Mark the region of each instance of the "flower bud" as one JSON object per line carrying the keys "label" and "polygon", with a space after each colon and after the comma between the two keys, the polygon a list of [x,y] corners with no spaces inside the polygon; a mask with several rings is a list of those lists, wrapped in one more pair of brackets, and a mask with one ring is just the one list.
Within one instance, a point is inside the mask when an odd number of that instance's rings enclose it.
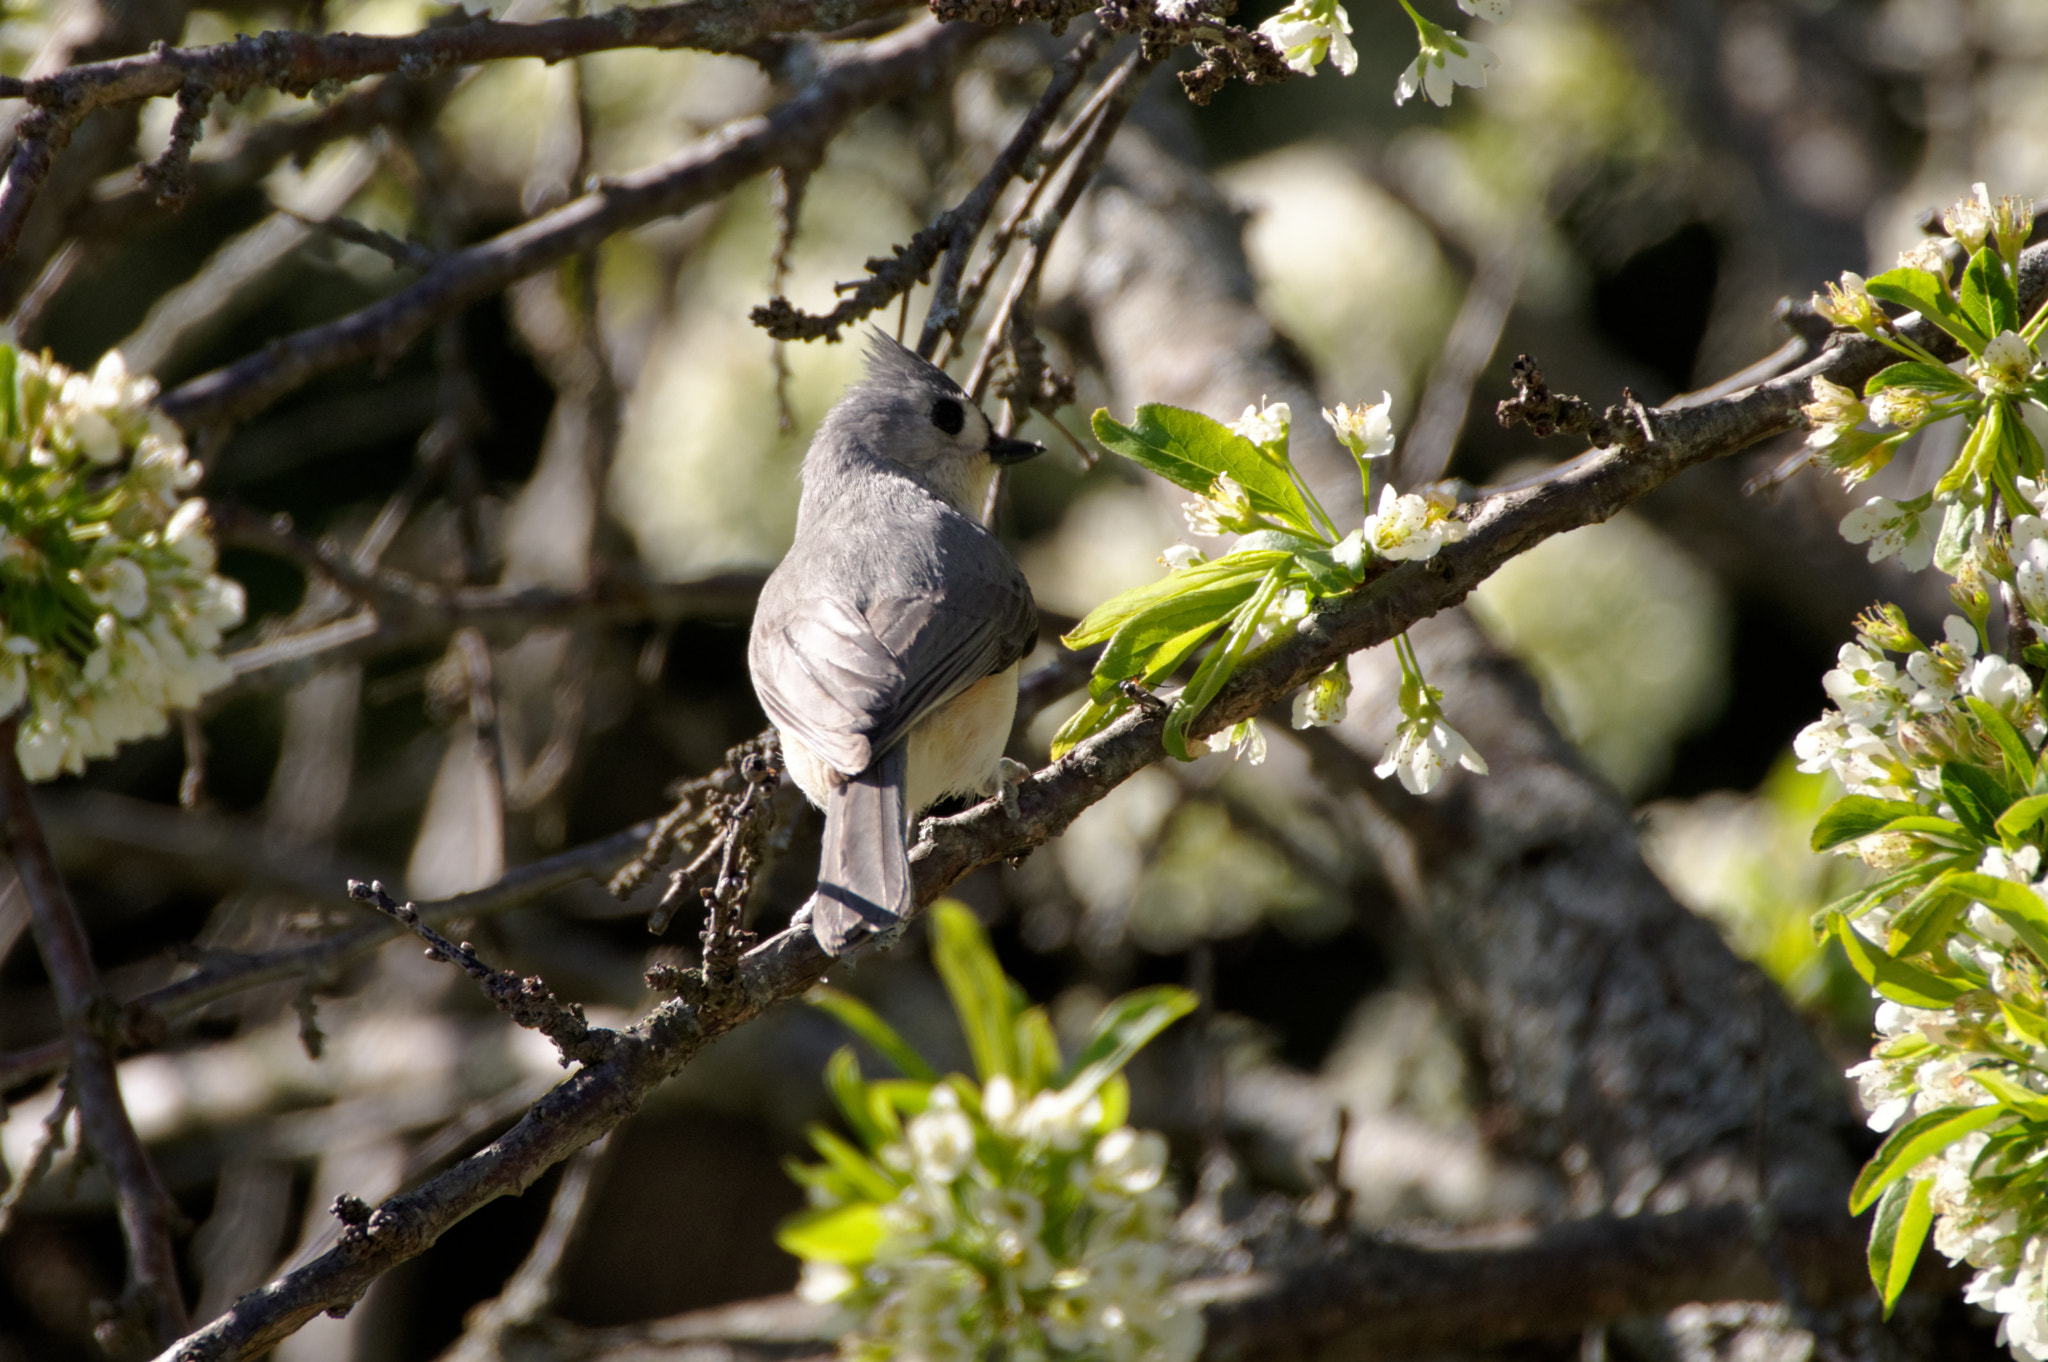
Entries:
{"label": "flower bud", "polygon": [[1840,285],[1829,283],[1825,300],[1818,293],[1813,296],[1812,305],[1815,311],[1835,325],[1849,327],[1866,333],[1879,326],[1888,325],[1888,321],[1867,289],[1865,279],[1853,272],[1843,271]]}
{"label": "flower bud", "polygon": [[1924,646],[1913,633],[1902,609],[1895,604],[1883,603],[1868,608],[1855,620],[1855,626],[1866,648],[1899,653],[1910,653],[1922,650]]}
{"label": "flower bud", "polygon": [[2016,263],[2020,251],[2026,244],[2032,232],[2034,217],[2034,203],[2032,199],[2007,195],[2001,198],[1994,208],[1992,233],[1997,250],[2009,261]]}

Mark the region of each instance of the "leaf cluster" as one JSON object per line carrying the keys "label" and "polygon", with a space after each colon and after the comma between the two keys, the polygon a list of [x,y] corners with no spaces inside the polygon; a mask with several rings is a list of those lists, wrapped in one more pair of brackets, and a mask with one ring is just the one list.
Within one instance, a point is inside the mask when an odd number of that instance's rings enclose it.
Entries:
{"label": "leaf cluster", "polygon": [[[974,1128],[974,1170],[956,1187],[922,1190],[952,1198],[952,1222],[962,1228],[941,1247],[972,1263],[986,1252],[974,1233],[969,1182],[1026,1188],[1045,1199],[1044,1245],[1056,1261],[1070,1255],[1087,1227],[1086,1202],[1074,1169],[1085,1164],[1096,1140],[1123,1125],[1129,1113],[1129,1085],[1121,1072],[1140,1049],[1196,1005],[1194,994],[1174,986],[1149,987],[1124,995],[1105,1006],[1072,1056],[1064,1056],[1044,1006],[1030,1004],[1020,987],[1003,973],[983,930],[969,908],[945,899],[929,912],[934,960],[974,1062],[976,1075],[942,1074],[863,1001],[821,985],[808,998],[868,1044],[900,1077],[866,1078],[852,1046],[842,1047],[829,1060],[824,1078],[853,1140],[815,1123],[806,1132],[822,1163],[786,1165],[814,1204],[784,1223],[776,1237],[784,1249],[806,1260],[857,1267],[886,1253],[888,1228],[883,1208],[919,1184],[905,1151],[906,1123],[933,1107],[935,1093],[943,1087]],[[988,1093],[999,1084],[1006,1100],[1028,1116],[1033,1100],[1057,1106],[1082,1126],[1082,1138],[1066,1149],[1038,1139],[989,1109]]]}
{"label": "leaf cluster", "polygon": [[[1910,1064],[1955,1049],[1968,1054],[1967,1075],[1990,1100],[1925,1111],[1894,1129],[1861,1173],[1852,1192],[1852,1212],[1878,1207],[1868,1254],[1873,1280],[1889,1309],[1903,1289],[1933,1222],[1933,1174],[1926,1164],[1976,1130],[1995,1130],[1972,1164],[1971,1181],[2037,1208],[2030,1234],[2048,1222],[2048,1097],[2027,1084],[2048,1080],[2038,1065],[2048,1046],[2048,905],[2034,888],[1976,870],[1993,847],[2011,856],[2029,847],[2040,853],[2048,830],[2048,769],[2031,743],[1999,709],[1973,697],[1965,701],[1975,728],[1969,750],[1978,760],[1952,760],[1940,766],[1940,797],[1952,818],[1910,801],[1849,794],[1822,812],[1811,841],[1816,851],[1828,851],[1868,837],[1892,837],[1909,848],[1910,864],[1820,910],[1816,925],[1841,943],[1852,966],[1877,994],[1908,1009],[1952,1011],[1963,1020],[1939,1041],[1917,1029],[1883,1042],[1876,1052],[1885,1062]],[[1971,911],[1979,905],[2013,942],[2002,977],[1995,982],[1966,943],[1995,944]],[[1859,931],[1852,921],[1892,898],[1903,900],[1879,942]]]}
{"label": "leaf cluster", "polygon": [[1219,529],[1239,534],[1229,553],[1175,569],[1157,582],[1121,593],[1093,610],[1062,639],[1070,648],[1104,645],[1088,686],[1088,702],[1057,732],[1051,747],[1055,758],[1114,721],[1133,704],[1125,683],[1152,688],[1175,674],[1207,643],[1214,642],[1175,701],[1162,738],[1169,753],[1183,762],[1201,754],[1189,741],[1190,727],[1252,651],[1263,623],[1301,617],[1320,599],[1353,591],[1366,580],[1372,556],[1361,531],[1342,536],[1291,462],[1286,434],[1261,444],[1206,415],[1161,404],[1140,405],[1130,426],[1096,410],[1092,430],[1104,447],[1204,499]]}

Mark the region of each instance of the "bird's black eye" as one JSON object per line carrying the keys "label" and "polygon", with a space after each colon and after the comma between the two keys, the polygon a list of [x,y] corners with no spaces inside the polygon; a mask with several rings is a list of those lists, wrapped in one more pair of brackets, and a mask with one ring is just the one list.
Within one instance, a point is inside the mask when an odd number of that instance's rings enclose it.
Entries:
{"label": "bird's black eye", "polygon": [[955,399],[941,397],[934,402],[930,411],[930,419],[934,425],[949,435],[955,435],[961,432],[965,423],[964,407]]}

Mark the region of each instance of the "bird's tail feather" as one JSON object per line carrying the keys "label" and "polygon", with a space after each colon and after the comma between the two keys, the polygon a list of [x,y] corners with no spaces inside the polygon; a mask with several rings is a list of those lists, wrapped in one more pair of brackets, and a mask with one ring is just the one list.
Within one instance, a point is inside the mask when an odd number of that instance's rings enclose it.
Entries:
{"label": "bird's tail feather", "polygon": [[902,919],[911,908],[912,890],[906,842],[905,791],[907,744],[899,743],[857,776],[832,790],[827,803],[818,888],[811,901],[813,932],[825,952],[836,956],[861,935],[886,931]]}

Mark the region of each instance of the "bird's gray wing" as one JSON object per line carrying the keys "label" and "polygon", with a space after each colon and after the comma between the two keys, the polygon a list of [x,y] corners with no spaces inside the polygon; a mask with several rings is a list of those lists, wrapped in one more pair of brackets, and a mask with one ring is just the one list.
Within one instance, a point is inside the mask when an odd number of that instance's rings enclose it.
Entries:
{"label": "bird's gray wing", "polygon": [[1038,625],[1028,586],[1008,555],[991,538],[987,552],[951,563],[943,587],[876,594],[861,609],[825,589],[765,591],[749,651],[758,696],[772,720],[844,775],[853,776],[901,740],[920,719],[983,677],[1002,671],[1031,649]]}

